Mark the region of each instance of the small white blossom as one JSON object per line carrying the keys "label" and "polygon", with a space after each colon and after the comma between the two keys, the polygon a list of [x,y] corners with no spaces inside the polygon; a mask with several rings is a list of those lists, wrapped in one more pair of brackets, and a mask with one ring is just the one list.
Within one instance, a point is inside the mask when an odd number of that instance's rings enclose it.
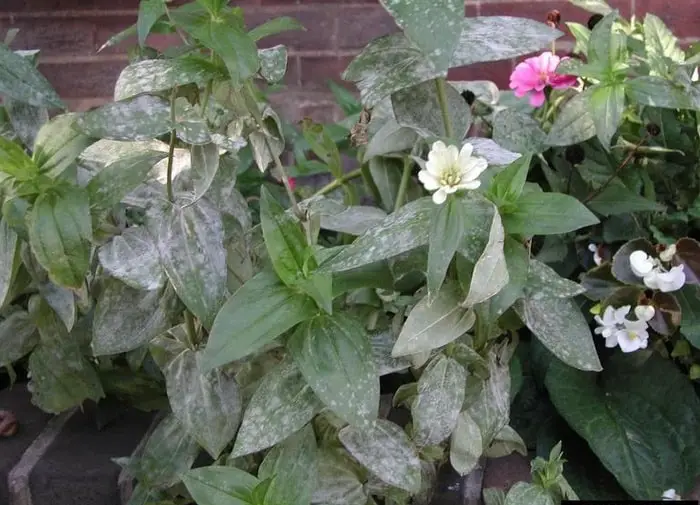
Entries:
{"label": "small white blossom", "polygon": [[444,203],[448,194],[454,193],[459,190],[472,190],[478,188],[481,183],[478,178],[488,165],[485,159],[476,156],[472,156],[473,146],[467,142],[459,151],[455,145],[446,146],[443,141],[437,141],[431,147],[425,169],[421,170],[418,175],[420,181],[428,191],[434,191],[433,200],[436,204]]}
{"label": "small white blossom", "polygon": [[599,253],[599,246],[594,243],[590,243],[588,246],[588,250],[593,253],[593,260],[596,265],[599,266],[602,264],[603,260]]}
{"label": "small white blossom", "polygon": [[672,260],[677,251],[676,245],[672,244],[659,254],[660,260],[667,263]]}
{"label": "small white blossom", "polygon": [[605,310],[602,317],[598,315],[595,316],[595,320],[600,326],[594,330],[595,334],[601,334],[605,340],[606,347],[611,348],[615,347],[618,343],[618,337],[624,330],[624,324],[626,317],[632,306],[624,306],[616,309],[608,305]]}
{"label": "small white blossom", "polygon": [[655,311],[652,306],[637,306],[634,311],[637,318],[636,320],[630,320],[626,318],[632,307],[628,305],[616,309],[608,305],[602,317],[596,315],[595,319],[599,326],[594,331],[604,337],[606,347],[611,348],[619,345],[620,349],[626,353],[633,352],[647,347],[649,335],[647,330],[648,328],[648,321],[654,317]]}
{"label": "small white blossom", "polygon": [[681,496],[676,493],[675,489],[672,488],[667,490],[663,492],[662,499],[665,501],[679,501],[681,500]]}
{"label": "small white blossom", "polygon": [[[665,292],[670,292],[678,290],[685,284],[686,278],[683,265],[673,267],[669,270],[666,270],[658,259],[653,258],[641,250],[636,250],[631,254],[629,259],[631,268],[635,275],[643,278],[644,283],[648,288]],[[672,257],[676,249],[672,247],[672,254],[668,257]]]}

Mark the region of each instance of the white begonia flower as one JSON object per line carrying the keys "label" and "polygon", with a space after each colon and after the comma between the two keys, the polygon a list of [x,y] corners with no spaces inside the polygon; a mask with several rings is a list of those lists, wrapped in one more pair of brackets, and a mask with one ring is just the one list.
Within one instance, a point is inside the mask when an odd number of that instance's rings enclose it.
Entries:
{"label": "white begonia flower", "polygon": [[[643,278],[643,282],[648,288],[665,292],[670,292],[678,290],[685,284],[686,278],[683,265],[676,266],[667,271],[663,266],[660,261],[652,257],[640,250],[636,250],[629,256],[630,266],[635,275]],[[674,256],[671,253],[670,257]]]}
{"label": "white begonia flower", "polygon": [[598,266],[602,265],[603,260],[599,253],[599,246],[594,243],[590,243],[588,246],[588,250],[593,253],[593,257],[594,263]]}
{"label": "white begonia flower", "polygon": [[656,312],[654,307],[650,305],[640,305],[636,307],[634,311],[636,316],[638,320],[647,322],[654,318]]}
{"label": "white begonia flower", "polygon": [[672,260],[677,251],[676,245],[672,244],[659,254],[660,259],[664,262],[668,263]]}
{"label": "white begonia flower", "polygon": [[642,278],[651,273],[655,266],[656,266],[653,258],[641,250],[636,250],[629,256],[630,266],[634,274]]}
{"label": "white begonia flower", "polygon": [[594,333],[602,335],[605,340],[606,347],[611,348],[615,347],[618,343],[618,339],[625,330],[625,325],[626,318],[632,307],[628,305],[616,309],[610,306],[606,307],[602,317],[598,315],[595,316],[595,320],[600,327],[595,328]]}
{"label": "white begonia flower", "polygon": [[481,183],[478,178],[488,165],[484,158],[472,156],[473,146],[467,142],[459,151],[455,145],[446,146],[443,141],[436,141],[432,146],[424,169],[419,172],[418,177],[420,181],[428,191],[433,191],[433,201],[437,204],[444,203],[448,195],[460,190],[472,190],[478,188]]}
{"label": "white begonia flower", "polygon": [[662,496],[662,500],[667,501],[679,501],[681,500],[681,496],[676,493],[675,489],[672,488],[665,491],[664,492]]}
{"label": "white begonia flower", "polygon": [[627,353],[642,349],[647,347],[649,335],[647,330],[648,326],[648,321],[654,317],[655,311],[652,306],[640,306],[636,307],[634,312],[638,319],[636,320],[629,320],[626,316],[630,313],[631,306],[624,306],[616,309],[608,305],[602,317],[596,315],[595,320],[600,326],[594,330],[596,334],[601,334],[606,340],[606,347],[611,348],[618,345],[623,352]]}

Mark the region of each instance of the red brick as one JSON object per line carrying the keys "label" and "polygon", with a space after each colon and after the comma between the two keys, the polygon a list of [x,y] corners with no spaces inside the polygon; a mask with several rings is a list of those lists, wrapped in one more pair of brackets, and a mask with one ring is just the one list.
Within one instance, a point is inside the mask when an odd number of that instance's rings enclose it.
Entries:
{"label": "red brick", "polygon": [[0,22],[0,34],[11,28],[16,28],[20,30],[12,45],[12,49],[40,49],[42,55],[86,55],[93,54],[96,29],[95,17],[72,17],[58,20],[49,18],[28,19],[22,18]]}
{"label": "red brick", "polygon": [[249,28],[257,26],[271,19],[282,16],[288,16],[296,19],[305,27],[307,31],[292,31],[266,38],[259,43],[260,47],[269,47],[279,44],[283,44],[292,49],[303,50],[332,49],[334,45],[337,9],[331,8],[310,9],[297,6],[290,7],[247,9],[245,13],[246,22]]}
{"label": "red brick", "polygon": [[139,0],[38,0],[3,0],[0,3],[0,12],[28,12],[66,10],[117,9],[137,9],[139,4]]}
{"label": "red brick", "polygon": [[373,39],[398,31],[399,29],[391,16],[381,7],[358,6],[343,8],[339,17],[339,23],[337,41],[339,49],[360,49]]}
{"label": "red brick", "polygon": [[303,89],[310,90],[329,91],[328,85],[328,81],[332,80],[339,84],[349,84],[342,80],[341,75],[347,67],[352,59],[351,57],[301,57],[301,85]]}
{"label": "red brick", "polygon": [[127,65],[127,61],[117,61],[109,60],[106,61],[63,63],[43,63],[38,67],[55,88],[60,96],[67,98],[88,98],[113,96],[114,85],[122,69]]}
{"label": "red brick", "polygon": [[461,67],[451,69],[448,74],[448,79],[453,80],[487,80],[495,82],[499,88],[504,89],[508,88],[509,78],[512,69],[512,65],[510,60],[506,60],[496,62],[482,63]]}
{"label": "red brick", "polygon": [[339,108],[336,104],[321,104],[317,105],[312,105],[301,107],[301,116],[304,118],[309,118],[316,122],[323,123],[330,123],[335,121],[338,116]]}
{"label": "red brick", "polygon": [[[94,48],[94,53],[110,38],[136,22],[137,18],[136,14],[132,15],[104,16],[97,26]],[[175,34],[151,34],[147,40],[147,45],[162,50],[182,43],[180,38]],[[117,45],[105,50],[104,54],[117,53],[125,53],[129,48],[134,47],[137,43],[136,37],[134,36]]]}
{"label": "red brick", "polygon": [[669,26],[676,36],[683,38],[688,37],[700,37],[700,3],[689,0],[636,0],[636,16],[641,22],[647,12],[657,15]]}

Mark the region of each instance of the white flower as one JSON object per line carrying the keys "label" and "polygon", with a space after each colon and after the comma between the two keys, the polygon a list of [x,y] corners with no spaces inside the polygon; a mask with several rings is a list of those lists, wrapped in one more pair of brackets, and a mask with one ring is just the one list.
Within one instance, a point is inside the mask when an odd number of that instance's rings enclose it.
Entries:
{"label": "white flower", "polygon": [[588,246],[588,250],[593,253],[593,257],[594,263],[598,266],[602,265],[603,260],[599,253],[599,246],[594,243],[590,243]]}
{"label": "white flower", "polygon": [[668,263],[672,260],[677,251],[676,245],[672,244],[659,254],[660,259],[664,262]]}
{"label": "white flower", "polygon": [[624,325],[626,317],[632,307],[628,305],[616,309],[610,306],[606,307],[601,319],[600,315],[595,316],[595,320],[600,326],[594,330],[595,334],[601,334],[606,341],[605,345],[609,348],[615,347],[618,343],[618,338],[624,331]]}
{"label": "white flower", "polygon": [[421,170],[418,175],[420,181],[428,191],[434,191],[433,200],[437,205],[445,202],[447,195],[463,189],[473,190],[479,187],[481,183],[478,179],[479,175],[487,168],[487,162],[483,158],[472,156],[473,146],[467,142],[459,151],[455,145],[446,146],[443,141],[436,141],[431,147],[425,169]]}
{"label": "white flower", "polygon": [[667,490],[663,492],[662,499],[665,501],[679,501],[681,500],[681,496],[676,493],[675,489],[672,488]]}
{"label": "white flower", "polygon": [[634,311],[636,316],[638,320],[647,322],[654,318],[656,312],[654,307],[650,305],[641,305],[636,307]]}
{"label": "white flower", "polygon": [[642,349],[647,347],[649,335],[647,330],[648,326],[648,321],[654,317],[655,311],[652,306],[637,306],[634,311],[638,320],[629,320],[626,316],[630,313],[631,306],[624,306],[616,309],[608,305],[602,317],[596,315],[595,320],[600,326],[594,330],[596,334],[601,334],[606,340],[606,347],[611,348],[618,345],[623,352],[627,353]]}
{"label": "white flower", "polygon": [[[643,278],[643,282],[648,288],[665,292],[670,292],[678,290],[685,284],[686,278],[683,265],[673,267],[669,270],[665,269],[659,260],[653,258],[641,250],[636,250],[629,256],[630,266],[635,275]],[[671,258],[675,252],[675,247],[669,247],[671,254],[663,257]]]}
{"label": "white flower", "polygon": [[655,265],[654,259],[641,250],[636,250],[629,256],[630,266],[635,275],[642,278],[651,273]]}

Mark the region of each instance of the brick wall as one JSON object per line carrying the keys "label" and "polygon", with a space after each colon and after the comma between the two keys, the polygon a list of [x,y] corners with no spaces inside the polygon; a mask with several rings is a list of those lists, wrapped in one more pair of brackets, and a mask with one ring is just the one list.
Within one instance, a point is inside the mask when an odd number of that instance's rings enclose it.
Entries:
{"label": "brick wall", "polygon": [[[109,99],[117,76],[126,63],[125,45],[96,55],[96,51],[111,35],[136,21],[138,0],[0,0],[0,35],[13,26],[22,29],[14,47],[42,49],[41,69],[73,109],[81,110]],[[292,118],[307,115],[319,119],[328,119],[333,107],[326,86],[327,79],[339,80],[341,72],[365,44],[372,39],[396,30],[395,25],[376,0],[247,0],[234,2],[244,7],[249,26],[255,26],[270,18],[282,15],[296,17],[308,30],[304,32],[292,32],[264,40],[269,45],[284,43],[291,49],[284,100],[278,100]],[[686,42],[700,37],[700,0],[611,0],[611,4],[620,9],[625,17],[635,13],[639,18],[647,11],[660,15]],[[512,15],[544,20],[548,11],[555,8],[561,11],[563,21],[587,22],[588,14],[564,0],[465,0],[465,11],[468,16],[489,15]],[[503,87],[513,64],[511,60],[454,70],[452,77],[463,79],[491,79]],[[169,39],[162,37],[154,37],[150,42],[157,47],[167,46]]]}

